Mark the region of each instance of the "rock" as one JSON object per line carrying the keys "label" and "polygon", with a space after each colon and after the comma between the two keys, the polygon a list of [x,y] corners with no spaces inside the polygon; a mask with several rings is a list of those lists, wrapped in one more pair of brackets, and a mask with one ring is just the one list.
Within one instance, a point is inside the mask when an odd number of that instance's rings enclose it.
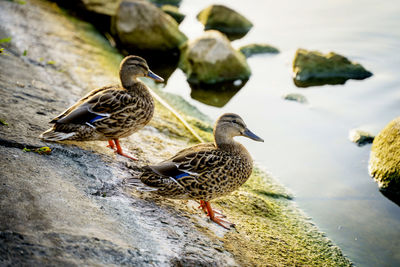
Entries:
{"label": "rock", "polygon": [[[118,7],[121,0],[72,0],[67,4],[76,5],[91,12],[97,13],[102,15],[113,16],[115,15]],[[61,3],[64,4],[66,3]]]}
{"label": "rock", "polygon": [[180,66],[187,76],[188,81],[191,83],[208,83],[206,84],[228,81],[239,80],[246,80],[251,76],[251,71],[243,54],[237,51],[231,46],[230,42],[224,35],[217,31],[213,30],[207,31],[199,38],[189,42],[182,50]]}
{"label": "rock", "polygon": [[[60,0],[60,4],[67,4],[74,5],[89,11],[103,15],[111,16],[115,16],[118,8],[122,0],[69,0],[68,3],[63,3]],[[170,5],[174,6],[179,7],[181,0],[150,0],[150,2],[160,7],[166,5]]]}
{"label": "rock", "polygon": [[375,136],[365,131],[358,129],[354,129],[350,131],[349,135],[349,139],[353,142],[357,144],[359,146],[361,146],[372,143],[375,137]]}
{"label": "rock", "polygon": [[270,45],[266,44],[248,44],[250,45],[246,45],[239,48],[239,51],[243,53],[247,58],[251,56],[256,54],[271,53],[276,54],[274,53],[279,53],[279,50],[276,48]]}
{"label": "rock", "polygon": [[180,13],[178,7],[171,5],[163,5],[160,9],[169,15],[179,24],[184,20],[185,16],[184,14]]}
{"label": "rock", "polygon": [[390,122],[374,139],[371,150],[369,164],[369,171],[371,176],[374,177],[378,184],[381,191],[388,194],[400,204],[400,195],[400,116]]}
{"label": "rock", "polygon": [[304,49],[298,49],[293,63],[293,73],[295,86],[304,87],[328,84],[344,84],[349,79],[354,79],[361,80],[369,77],[373,74],[368,71],[362,66],[360,64],[349,61],[346,57],[340,55],[333,52],[327,54],[323,54],[317,51],[308,51]]}
{"label": "rock", "polygon": [[166,5],[170,5],[174,6],[179,7],[179,6],[181,2],[181,0],[148,0],[151,2],[156,5],[160,7]]}
{"label": "rock", "polygon": [[164,51],[175,50],[187,40],[187,38],[183,33],[179,31],[177,22],[171,17],[149,2],[144,0],[126,0],[121,2],[116,15],[112,21],[112,32],[118,39],[124,48],[129,52],[133,52],[136,50],[147,50]]}
{"label": "rock", "polygon": [[290,93],[283,96],[283,97],[285,100],[294,101],[301,103],[307,103],[307,101],[306,97],[300,94],[296,93]]}
{"label": "rock", "polygon": [[246,35],[248,31],[252,28],[253,24],[247,19],[243,16],[235,11],[225,6],[221,5],[212,5],[202,10],[197,16],[197,19],[205,26],[205,30],[209,30],[212,29],[217,30],[227,35],[229,39],[233,40],[238,39]]}

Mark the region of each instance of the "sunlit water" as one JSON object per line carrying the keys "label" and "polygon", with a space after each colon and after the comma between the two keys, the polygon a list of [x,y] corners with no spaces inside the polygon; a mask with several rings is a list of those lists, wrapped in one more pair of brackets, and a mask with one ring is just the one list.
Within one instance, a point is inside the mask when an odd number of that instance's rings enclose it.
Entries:
{"label": "sunlit water", "polygon": [[[190,89],[183,74],[178,68],[169,80],[165,90],[181,95],[213,119],[225,112],[234,112],[240,114],[254,132],[265,139],[265,143],[261,144],[244,138],[239,139],[250,151],[254,158],[295,194],[297,203],[335,243],[341,247],[346,255],[359,266],[400,266],[400,207],[383,196],[378,190],[377,184],[369,177],[367,169],[370,145],[359,147],[348,140],[349,131],[354,128],[361,128],[376,134],[391,120],[400,115],[400,6],[398,0],[386,1],[357,0],[349,1],[340,0],[320,1],[315,0],[299,1],[255,1],[224,0],[218,2],[239,11],[253,22],[255,26],[243,39],[232,42],[235,47],[255,42],[267,43],[279,47],[281,54],[254,56],[248,59],[253,74],[245,86],[222,108],[207,106],[190,98]],[[301,47],[325,52],[334,51],[361,63],[374,74],[371,78],[361,81],[350,80],[344,85],[310,87],[305,89],[296,88],[291,77],[291,65],[296,49]],[[202,34],[202,25],[194,18],[199,11],[213,2],[183,0],[180,11],[187,15],[180,29],[191,39]],[[281,99],[285,93],[301,93],[309,100],[307,105]]]}

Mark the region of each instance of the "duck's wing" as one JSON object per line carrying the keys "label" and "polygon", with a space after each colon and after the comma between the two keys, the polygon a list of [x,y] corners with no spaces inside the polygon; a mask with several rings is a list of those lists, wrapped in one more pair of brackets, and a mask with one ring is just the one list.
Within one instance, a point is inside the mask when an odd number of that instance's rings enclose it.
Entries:
{"label": "duck's wing", "polygon": [[55,123],[59,121],[61,119],[65,117],[75,110],[94,96],[97,95],[102,92],[105,91],[116,88],[118,88],[118,86],[107,86],[93,90],[79,100],[73,105],[54,118],[49,122],[54,123]]}
{"label": "duck's wing", "polygon": [[184,149],[180,151],[170,158],[169,161],[181,161],[186,157],[190,157],[193,153],[209,151],[212,151],[216,149],[214,143],[202,143]]}
{"label": "duck's wing", "polygon": [[56,118],[51,121],[52,123],[65,124],[71,123],[72,124],[87,124],[91,125],[95,121],[109,117],[119,106],[120,102],[120,96],[123,92],[119,90],[115,90],[108,88],[105,90],[98,90],[97,93],[92,93],[86,97],[85,97],[76,104],[67,110],[62,114]]}
{"label": "duck's wing", "polygon": [[216,148],[213,144],[200,144],[200,145],[183,150],[170,159],[162,162],[159,164],[145,167],[146,171],[150,171],[155,175],[145,175],[146,179],[141,181],[151,186],[163,186],[162,183],[165,183],[169,179],[180,184],[187,184],[187,179],[199,183],[203,183],[205,175],[201,175],[205,172],[207,172],[220,162],[221,162],[223,156]]}

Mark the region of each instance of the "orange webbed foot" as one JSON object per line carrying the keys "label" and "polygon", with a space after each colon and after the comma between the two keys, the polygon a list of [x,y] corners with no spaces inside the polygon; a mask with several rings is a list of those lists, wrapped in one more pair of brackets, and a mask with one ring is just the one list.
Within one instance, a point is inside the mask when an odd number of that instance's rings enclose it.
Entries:
{"label": "orange webbed foot", "polygon": [[[108,148],[109,147],[113,149],[116,148],[115,152],[120,155],[130,159],[135,160],[137,161],[138,159],[128,154],[123,152],[118,139],[114,139],[114,143],[113,140],[111,140],[107,141],[109,142]],[[114,145],[115,142],[115,147]]]}
{"label": "orange webbed foot", "polygon": [[200,200],[200,204],[199,208],[202,208],[205,213],[209,216],[211,220],[218,224],[226,229],[230,229],[231,227],[235,227],[235,224],[221,218],[225,218],[226,216],[221,213],[223,212],[216,210],[212,209],[211,204],[207,201]]}
{"label": "orange webbed foot", "polygon": [[127,158],[137,161],[139,159],[137,158],[132,156],[125,153],[118,153],[118,150],[116,153]]}
{"label": "orange webbed foot", "polygon": [[115,145],[113,141],[114,140],[108,140],[108,144],[110,144],[106,146],[114,150],[115,149]]}

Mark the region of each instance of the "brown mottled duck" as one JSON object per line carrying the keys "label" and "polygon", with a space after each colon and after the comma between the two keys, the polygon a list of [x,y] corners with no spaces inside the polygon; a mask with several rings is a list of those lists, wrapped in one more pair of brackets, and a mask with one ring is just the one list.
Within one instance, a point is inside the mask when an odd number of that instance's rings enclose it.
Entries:
{"label": "brown mottled duck", "polygon": [[48,141],[72,140],[79,141],[103,140],[109,142],[109,147],[116,150],[118,154],[135,160],[137,159],[123,152],[119,142],[119,138],[127,137],[144,127],[152,118],[154,111],[154,101],[146,85],[139,81],[137,77],[148,77],[158,81],[163,81],[163,79],[151,71],[143,58],[136,56],[127,56],[122,60],[119,73],[121,82],[121,85],[106,86],[92,91],[85,96],[72,106],[51,121],[53,127],[40,135],[43,140]]}
{"label": "brown mottled duck", "polygon": [[[237,189],[248,179],[252,172],[253,164],[252,158],[244,146],[233,139],[236,136],[244,136],[257,141],[263,142],[263,140],[250,131],[240,116],[232,113],[225,113],[218,119],[214,128],[214,143],[203,143],[184,149],[171,158],[156,165],[141,167],[140,181],[146,186],[143,188],[165,197],[180,199],[191,199],[200,201],[200,206],[213,221],[225,228],[230,228],[233,224],[223,219],[223,214],[212,209],[209,201],[213,199],[227,194]],[[138,185],[137,178],[130,178],[127,183],[133,185]]]}

